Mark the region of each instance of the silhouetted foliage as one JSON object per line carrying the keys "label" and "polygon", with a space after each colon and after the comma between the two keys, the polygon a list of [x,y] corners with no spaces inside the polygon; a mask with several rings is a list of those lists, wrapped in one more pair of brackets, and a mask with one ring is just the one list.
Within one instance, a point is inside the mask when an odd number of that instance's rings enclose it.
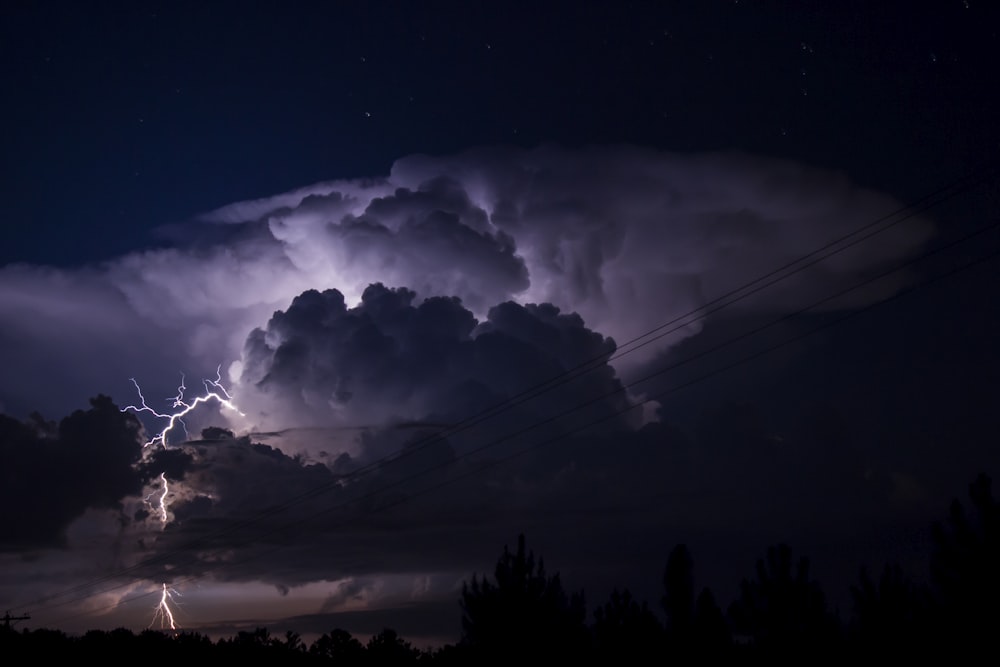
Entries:
{"label": "silhouetted foliage", "polygon": [[694,592],[693,561],[685,545],[679,544],[670,552],[663,577],[664,593],[662,605],[667,617],[666,630],[672,637],[679,638],[689,636],[692,630],[694,615]]}
{"label": "silhouetted foliage", "polygon": [[228,640],[220,640],[217,645],[219,658],[230,660],[271,660],[286,664],[307,664],[316,660],[316,657],[309,652],[298,634],[290,631],[286,632],[284,638],[274,637],[267,628],[259,627],[252,631],[239,631],[235,637]]}
{"label": "silhouetted foliage", "polygon": [[595,610],[592,631],[594,654],[599,660],[611,663],[622,663],[635,664],[646,661],[650,661],[663,656],[663,626],[644,601],[640,605],[626,588],[622,593],[615,589],[609,601]]}
{"label": "silhouetted foliage", "polygon": [[733,646],[732,634],[726,617],[710,590],[706,587],[701,592],[696,600],[691,644],[696,650],[706,654],[724,654],[729,652]]}
{"label": "silhouetted foliage", "polygon": [[513,555],[506,547],[495,568],[495,582],[474,576],[471,583],[464,584],[461,598],[463,643],[472,649],[477,660],[503,661],[538,656],[568,658],[584,650],[586,644],[585,607],[582,593],[567,595],[563,589],[558,575],[547,576],[541,558],[536,565],[534,553],[526,552],[524,535],[520,535],[517,552]]}
{"label": "silhouetted foliage", "polygon": [[299,633],[288,630],[285,634],[285,640],[279,644],[286,651],[294,653],[301,653],[307,651],[307,647],[302,641]]}
{"label": "silhouetted foliage", "polygon": [[725,617],[708,588],[703,589],[696,600],[694,596],[695,585],[694,580],[693,560],[686,546],[680,543],[670,553],[663,577],[664,595],[661,602],[667,617],[666,628],[666,642],[672,654],[690,655],[695,652],[703,654],[723,651],[732,645],[731,634]]}
{"label": "silhouetted foliage", "polygon": [[259,627],[252,631],[238,631],[236,638],[231,642],[235,645],[246,647],[266,647],[275,645],[277,640],[271,637],[270,632],[267,628]]}
{"label": "silhouetted foliage", "polygon": [[426,664],[435,665],[441,667],[462,666],[474,664],[473,657],[474,651],[470,647],[460,644],[447,644],[436,649],[430,650],[423,652],[418,660],[419,664]]}
{"label": "silhouetted foliage", "polygon": [[158,631],[146,630],[143,634],[151,633],[158,635],[163,639],[170,639],[176,645],[176,656],[201,662],[216,656],[215,646],[209,637],[198,633],[185,631],[176,633],[171,636]]}
{"label": "silhouetted foliage", "polygon": [[391,628],[386,628],[372,636],[366,646],[367,661],[371,664],[411,664],[415,663],[421,652],[413,647],[410,643],[405,641]]}
{"label": "silhouetted foliage", "polygon": [[731,605],[729,614],[736,632],[749,638],[755,651],[771,656],[789,656],[820,646],[832,647],[837,639],[838,625],[836,618],[828,612],[824,596],[818,583],[809,579],[809,563],[807,558],[801,557],[793,568],[791,549],[784,543],[768,548],[766,559],[757,560],[756,580],[742,580],[740,597]]}
{"label": "silhouetted foliage", "polygon": [[[833,662],[850,650],[852,658],[925,661],[932,656],[950,660],[990,649],[1000,612],[997,608],[1000,592],[1000,508],[990,492],[990,479],[982,474],[970,487],[971,511],[954,500],[946,521],[934,524],[930,587],[914,584],[897,565],[886,566],[877,583],[863,568],[858,583],[851,587],[854,613],[847,642],[843,641],[839,619],[829,611],[818,583],[810,579],[807,558],[794,559],[788,545],[774,545],[756,565],[756,578],[742,581],[740,597],[730,605],[728,620],[707,587],[695,599],[694,562],[683,544],[669,554],[663,578],[665,625],[627,590],[613,592],[608,601],[594,610],[592,626],[586,627],[583,594],[567,595],[557,574],[547,575],[542,561],[526,550],[523,534],[514,554],[505,547],[492,579],[475,577],[463,587],[461,601],[462,642],[420,652],[391,628],[384,628],[364,645],[343,628],[321,635],[308,649],[296,631],[276,637],[263,627],[215,642],[198,633],[145,630],[137,635],[127,629],[93,630],[77,638],[49,629],[17,631],[0,625],[0,650],[11,656],[29,655],[42,662],[82,663],[114,656],[116,661],[176,667],[178,661],[338,665],[343,666],[413,664],[455,665],[530,662],[632,664],[755,661],[804,664]],[[729,624],[745,640],[734,643]],[[15,435],[19,427],[5,424]]]}
{"label": "silhouetted foliage", "polygon": [[936,522],[932,527],[931,581],[938,610],[935,622],[947,639],[970,648],[990,646],[1000,615],[997,606],[1000,600],[1000,507],[991,492],[991,478],[981,473],[968,489],[973,511],[969,514],[957,499],[952,502],[947,522]]}
{"label": "silhouetted foliage", "polygon": [[852,626],[852,641],[867,652],[900,654],[906,647],[909,653],[916,655],[922,650],[924,633],[930,629],[928,625],[929,601],[927,591],[915,585],[902,571],[898,564],[887,565],[877,583],[869,577],[866,570],[862,569],[859,583],[851,588],[854,607],[854,618]]}
{"label": "silhouetted foliage", "polygon": [[73,658],[74,640],[61,631],[45,629],[19,632],[12,628],[5,625],[0,625],[0,651],[4,655],[31,655],[33,660],[47,662],[51,660],[67,660]]}
{"label": "silhouetted foliage", "polygon": [[365,647],[346,630],[337,628],[320,636],[309,648],[310,653],[319,657],[332,659],[336,664],[348,667],[362,664],[365,656]]}

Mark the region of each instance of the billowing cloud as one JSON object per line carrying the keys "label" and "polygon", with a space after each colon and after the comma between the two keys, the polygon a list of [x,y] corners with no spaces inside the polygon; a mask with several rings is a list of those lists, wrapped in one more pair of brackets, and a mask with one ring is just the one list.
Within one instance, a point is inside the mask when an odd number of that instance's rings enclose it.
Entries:
{"label": "billowing cloud", "polygon": [[[445,599],[470,568],[488,567],[497,536],[538,529],[581,575],[603,576],[586,551],[627,547],[636,571],[662,558],[674,537],[648,534],[649,525],[718,536],[734,521],[776,531],[827,514],[843,526],[887,508],[886,477],[854,451],[823,448],[801,437],[799,451],[737,411],[718,417],[734,432],[708,429],[693,441],[648,418],[638,394],[624,386],[616,346],[898,208],[892,198],[852,185],[843,176],[789,162],[737,155],[677,155],[626,147],[483,150],[445,157],[413,156],[398,161],[384,179],[322,183],[296,192],[226,206],[172,231],[175,247],[137,252],[101,265],[65,270],[11,264],[0,272],[0,402],[15,414],[37,409],[63,415],[98,391],[111,394],[118,406],[135,402],[134,376],[151,406],[175,394],[180,372],[213,376],[218,365],[243,414],[203,410],[186,420],[192,439],[166,450],[143,448],[138,422],[106,399],[54,426],[40,418],[0,420],[10,493],[27,492],[31,483],[52,484],[59,502],[39,506],[17,521],[5,548],[107,542],[114,556],[94,567],[95,576],[133,566],[125,578],[159,582],[208,577],[218,584],[257,582],[289,601],[307,587],[333,582],[315,601],[314,612],[362,613],[391,598],[392,604]],[[738,305],[751,316],[790,310],[916,253],[932,231],[927,221],[913,220],[816,265]],[[521,393],[587,362],[592,371],[554,391],[519,402]],[[694,323],[627,359],[638,366],[700,330]],[[888,283],[837,302],[838,308],[866,304],[899,286]],[[822,459],[828,484],[815,484],[792,469]],[[585,537],[566,518],[590,509]],[[39,557],[56,569],[59,559],[51,550]],[[472,422],[499,404],[510,409]],[[794,506],[777,498],[798,495]]]}
{"label": "billowing cloud", "polygon": [[[633,404],[611,366],[594,362],[592,371],[543,398],[509,410],[472,428],[461,427],[462,418],[505,403],[524,389],[586,362],[607,357],[615,350],[610,340],[585,328],[579,316],[562,314],[550,304],[522,306],[508,301],[490,310],[488,319],[481,323],[455,299],[432,297],[415,304],[414,291],[375,284],[364,291],[360,305],[348,309],[339,291],[306,291],[249,337],[242,380],[241,408],[248,413],[271,406],[303,423],[329,423],[331,410],[349,424],[365,423],[352,439],[325,439],[323,433],[340,427],[307,429],[297,456],[215,428],[204,432],[209,437],[150,455],[147,468],[169,470],[169,512],[161,533],[149,535],[145,547],[164,554],[144,576],[175,577],[208,572],[219,579],[265,580],[286,588],[321,579],[414,571],[416,561],[429,568],[442,568],[440,549],[425,537],[416,539],[405,555],[372,557],[382,539],[396,540],[401,532],[437,534],[447,526],[487,530],[483,517],[502,509],[535,504],[538,493],[551,493],[582,459],[583,453],[549,455],[541,445],[566,438],[598,416],[602,426],[591,434],[628,433],[636,420],[627,414]],[[370,526],[385,520],[395,527],[391,536],[369,535]],[[143,510],[134,516],[144,531],[157,524]],[[362,565],[350,553],[373,540]],[[422,499],[423,493],[441,484],[450,490]],[[481,488],[482,476],[492,479],[486,492]],[[382,511],[401,504],[385,519]],[[452,555],[444,565],[458,567]],[[453,499],[463,497],[458,512]],[[279,445],[294,450],[282,437]],[[495,466],[506,459],[515,465]]]}
{"label": "billowing cloud", "polygon": [[[404,423],[418,420],[449,424],[501,404],[522,392],[586,363],[609,358],[615,349],[612,341],[586,328],[580,316],[562,313],[554,306],[505,302],[491,308],[482,323],[455,298],[431,297],[414,304],[415,291],[374,284],[365,289],[358,305],[350,309],[339,290],[308,291],[295,298],[287,310],[275,312],[264,329],[255,329],[248,338],[243,357],[240,404],[253,423],[266,423],[271,410],[301,426]],[[530,408],[539,418],[606,394],[610,405],[622,405],[626,395],[610,367],[591,371],[561,391],[558,401],[547,395],[532,402]]]}
{"label": "billowing cloud", "polygon": [[[621,342],[688,312],[708,300],[897,209],[898,204],[887,196],[853,185],[842,175],[786,161],[727,154],[680,155],[629,147],[597,147],[580,151],[546,147],[533,150],[483,149],[446,157],[414,156],[398,160],[386,178],[322,183],[291,193],[226,206],[170,232],[176,247],[134,253],[99,266],[62,270],[16,265],[0,268],[0,362],[6,370],[0,396],[7,409],[25,414],[40,405],[66,413],[100,390],[124,403],[131,376],[169,388],[179,372],[207,374],[240,358],[247,335],[305,291],[337,289],[352,307],[371,283],[410,288],[417,297],[455,297],[480,320],[500,302],[552,303],[564,313],[579,313],[588,327]],[[742,309],[773,310],[799,304],[820,285],[825,290],[915,252],[931,233],[927,222],[914,220],[836,255],[741,303]],[[863,292],[837,306],[857,305],[895,288],[884,281],[880,293]],[[695,323],[659,341],[660,349],[699,330]],[[649,358],[656,351],[651,347],[629,359]]]}

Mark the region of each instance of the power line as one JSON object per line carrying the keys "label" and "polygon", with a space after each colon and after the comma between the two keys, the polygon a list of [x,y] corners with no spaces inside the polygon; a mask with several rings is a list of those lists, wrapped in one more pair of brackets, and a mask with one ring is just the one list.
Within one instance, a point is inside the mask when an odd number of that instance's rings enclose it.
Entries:
{"label": "power line", "polygon": [[[353,481],[381,469],[388,463],[395,463],[421,451],[430,445],[492,418],[504,410],[517,406],[602,366],[613,358],[619,358],[677,329],[662,330],[675,324],[680,328],[745,298],[844,250],[868,239],[940,203],[967,191],[993,171],[1000,162],[994,159],[948,185],[830,242],[815,250],[668,322],[626,342],[626,346],[658,333],[656,337],[610,357],[603,355],[588,360],[469,418],[452,427],[412,443],[405,449],[388,455],[259,513],[243,521],[211,534],[209,538],[221,537],[341,486],[344,481]],[[49,601],[151,565],[172,555],[168,552],[133,566],[72,588],[65,593],[48,596]],[[539,422],[528,429],[551,423],[566,413]],[[658,372],[623,387],[633,386],[663,373]],[[744,338],[777,323],[773,323],[738,337]],[[692,360],[685,360],[663,371],[671,370]],[[699,313],[703,313],[689,322],[684,320]],[[589,402],[582,407],[608,397],[604,396]],[[726,343],[711,350],[717,350],[732,343]],[[697,358],[705,357],[709,352],[703,352]],[[787,321],[793,314],[780,318]],[[715,309],[704,310],[715,304]]]}
{"label": "power line", "polygon": [[[742,333],[698,354],[662,368],[614,390],[489,442],[446,462],[435,465],[290,523],[284,524],[281,528],[259,534],[258,539],[280,533],[286,533],[323,515],[378,496],[426,475],[503,443],[526,434],[540,427],[557,421],[688,363],[708,356],[726,347],[841,298],[849,293],[868,286],[893,274],[911,267],[933,256],[938,255],[1000,227],[1000,220],[996,220],[971,232],[855,284],[763,325]],[[841,317],[832,322],[772,346],[745,358],[668,390],[658,393],[630,406],[550,439],[527,447],[519,453],[488,463],[483,470],[542,446],[619,417],[630,411],[673,392],[702,381],[867,311],[988,259],[1000,251],[987,256],[898,293],[893,296]],[[68,595],[112,579],[158,564],[198,546],[198,542],[192,542],[71,590],[62,595]],[[217,531],[207,537],[219,537],[259,521],[266,514],[259,514],[254,518],[240,522],[223,531]],[[44,608],[57,607],[91,597],[96,593],[88,593]],[[289,509],[299,502],[286,502],[268,511],[266,515]],[[446,485],[482,470],[477,470],[438,485]],[[128,584],[119,584],[102,590],[98,593],[110,592]],[[390,503],[386,507],[404,502],[415,494],[411,494],[402,500]],[[50,600],[62,596],[50,596]],[[259,553],[248,560],[259,557]]]}
{"label": "power line", "polygon": [[17,615],[12,615],[8,610],[1,619],[3,622],[5,628],[10,629],[12,621],[16,623],[16,622],[24,620],[30,620],[31,616],[27,614]]}
{"label": "power line", "polygon": [[[508,462],[531,452],[566,439],[618,418],[628,412],[736,368],[820,332],[841,324],[912,293],[994,259],[1000,255],[1000,246],[986,254],[909,287],[882,300],[845,314],[839,317],[692,379],[650,396],[628,407],[594,419],[572,429],[499,458],[487,461],[473,469],[368,510],[368,514],[388,510]],[[439,468],[449,467],[459,460],[480,452],[513,436],[509,435],[499,440],[488,443],[451,461],[436,465],[336,506],[298,520],[294,524],[303,524],[332,511],[380,494],[390,489],[421,477]],[[109,605],[108,609],[155,595],[155,590]],[[1000,226],[1000,219],[962,239],[967,240]],[[261,557],[261,552],[239,561],[229,561],[227,565],[241,565]],[[800,314],[828,300],[824,299],[800,310]],[[872,283],[870,278],[850,289],[857,289]],[[180,581],[196,581],[201,576],[188,576]],[[124,584],[99,591],[108,592],[129,584]],[[343,522],[358,521],[361,517],[356,515]],[[284,548],[280,546],[270,549],[267,554]],[[92,612],[77,614],[66,618],[88,615]],[[88,595],[72,601],[76,601],[92,597]],[[947,249],[962,241],[949,244]],[[840,292],[832,298],[843,296]]]}
{"label": "power line", "polygon": [[516,394],[457,423],[413,443],[404,450],[378,459],[352,472],[349,477],[356,478],[380,468],[383,464],[417,454],[427,446],[482,423],[508,410],[531,400],[656,341],[687,326],[736,303],[881,233],[937,205],[969,190],[988,176],[1000,163],[995,159],[977,167],[965,176],[917,200],[833,240],[815,250],[713,299],[621,344],[616,352],[610,355],[598,355]]}

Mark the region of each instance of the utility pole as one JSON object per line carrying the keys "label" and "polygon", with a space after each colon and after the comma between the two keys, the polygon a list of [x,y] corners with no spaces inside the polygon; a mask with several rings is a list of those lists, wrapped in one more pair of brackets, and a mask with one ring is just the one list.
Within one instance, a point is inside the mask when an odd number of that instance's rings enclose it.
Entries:
{"label": "utility pole", "polygon": [[2,619],[4,623],[4,627],[7,629],[11,629],[11,622],[14,621],[15,622],[23,620],[30,620],[30,615],[26,614],[18,616],[12,616],[9,610],[4,615]]}

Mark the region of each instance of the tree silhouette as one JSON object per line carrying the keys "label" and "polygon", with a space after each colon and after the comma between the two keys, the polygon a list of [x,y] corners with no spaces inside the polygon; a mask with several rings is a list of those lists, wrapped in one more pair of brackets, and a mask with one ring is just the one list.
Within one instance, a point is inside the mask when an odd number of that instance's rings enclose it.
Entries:
{"label": "tree silhouette", "polygon": [[672,654],[688,655],[695,651],[702,653],[724,650],[731,646],[731,634],[723,614],[709,588],[704,588],[695,600],[694,593],[695,588],[692,558],[685,544],[678,544],[670,553],[663,576],[664,594],[661,603],[667,616],[666,631],[666,641]]}
{"label": "tree silhouette", "polygon": [[704,653],[715,654],[724,654],[731,650],[733,646],[732,634],[725,616],[711,591],[706,587],[700,593],[695,603],[695,608],[692,641],[694,648]]}
{"label": "tree silhouette", "polygon": [[[215,647],[210,638],[200,633],[185,631],[173,635],[170,639],[176,648],[176,655],[181,657],[198,661],[206,660],[217,655]],[[148,633],[155,632],[163,637],[168,637],[165,633],[149,630],[142,632],[143,637]]]}
{"label": "tree silhouette", "polygon": [[809,579],[809,563],[807,558],[801,557],[793,569],[791,549],[784,543],[768,548],[766,559],[757,560],[755,580],[742,580],[740,597],[730,606],[730,615],[736,632],[751,638],[753,650],[773,656],[786,656],[820,649],[829,651],[837,637],[837,620],[827,610],[825,598],[817,582]]}
{"label": "tree silhouette", "polygon": [[289,630],[285,634],[285,640],[277,644],[284,650],[291,653],[301,653],[306,652],[307,648],[303,642],[299,633]]}
{"label": "tree silhouette", "polygon": [[269,630],[264,627],[258,627],[251,631],[239,631],[235,639],[230,641],[235,645],[253,647],[265,647],[275,645],[278,640],[272,637]]}
{"label": "tree silhouette", "polygon": [[981,473],[968,488],[973,511],[969,514],[957,499],[952,502],[947,522],[936,522],[932,527],[931,581],[938,608],[937,622],[944,637],[967,648],[987,645],[991,642],[1000,614],[997,608],[1000,598],[1000,509],[991,492],[991,478]]}
{"label": "tree silhouette", "polygon": [[927,591],[916,586],[902,571],[898,564],[886,565],[877,583],[862,569],[859,583],[851,587],[854,609],[852,641],[866,651],[883,655],[891,652],[898,656],[905,647],[916,658],[923,649],[925,632],[930,629],[927,625],[928,601]]}
{"label": "tree silhouette", "polygon": [[347,631],[336,627],[329,633],[325,633],[313,642],[309,649],[309,653],[316,656],[332,660],[335,664],[349,667],[362,664],[365,657],[365,647]]}
{"label": "tree silhouette", "polygon": [[263,627],[258,627],[251,631],[239,631],[236,636],[226,640],[222,640],[217,644],[220,654],[230,659],[240,660],[253,658],[255,656],[272,656],[274,648],[278,640],[272,637],[269,630]]}
{"label": "tree silhouette", "polygon": [[366,646],[367,662],[374,665],[388,665],[411,664],[415,663],[420,655],[420,651],[416,649],[408,642],[399,637],[396,631],[390,628],[386,628],[372,636]]}
{"label": "tree silhouette", "polygon": [[42,629],[18,631],[5,625],[0,625],[0,649],[3,655],[20,656],[31,656],[31,660],[43,663],[53,660],[68,663],[72,661],[79,661],[79,653],[76,649],[77,641],[58,630]]}
{"label": "tree silhouette", "polygon": [[679,544],[670,552],[663,577],[664,595],[661,602],[667,617],[667,631],[670,636],[676,639],[690,636],[694,619],[694,592],[693,561],[685,544]]}
{"label": "tree silhouette", "polygon": [[471,583],[464,583],[460,603],[462,611],[462,643],[469,647],[478,660],[502,661],[540,657],[564,659],[581,650],[586,643],[585,608],[582,593],[567,596],[561,584],[559,575],[547,576],[541,559],[536,563],[534,554],[526,551],[524,534],[519,536],[517,553],[512,554],[506,547],[495,568],[495,582],[474,576]]}
{"label": "tree silhouette", "polygon": [[637,602],[626,588],[622,593],[615,589],[609,601],[595,610],[592,630],[593,644],[597,660],[612,663],[635,664],[663,656],[663,629],[659,621],[646,604]]}

